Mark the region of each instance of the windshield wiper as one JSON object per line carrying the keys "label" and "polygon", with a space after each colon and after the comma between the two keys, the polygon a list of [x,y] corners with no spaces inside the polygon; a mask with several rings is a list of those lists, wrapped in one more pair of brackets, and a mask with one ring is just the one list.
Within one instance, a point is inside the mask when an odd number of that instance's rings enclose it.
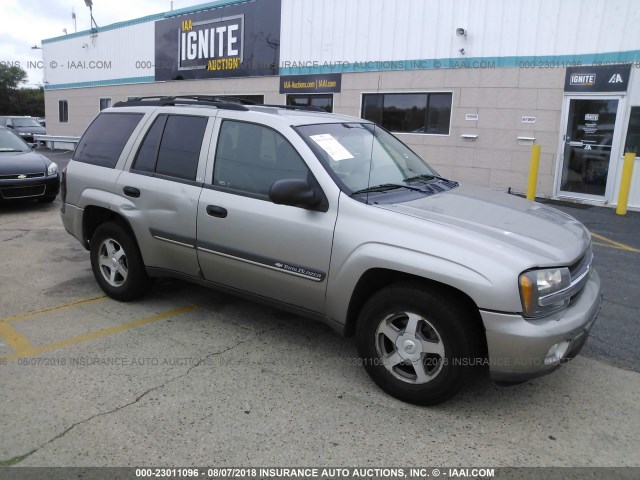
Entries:
{"label": "windshield wiper", "polygon": [[377,192],[381,192],[403,188],[415,191],[423,192],[422,189],[406,185],[400,184],[395,184],[389,183],[387,184],[381,184],[358,190],[352,193],[351,196],[364,193]]}
{"label": "windshield wiper", "polygon": [[407,181],[424,180],[432,180],[434,179],[447,180],[443,178],[435,175],[429,174],[420,174],[422,175],[418,175],[406,178],[402,181],[409,182]]}

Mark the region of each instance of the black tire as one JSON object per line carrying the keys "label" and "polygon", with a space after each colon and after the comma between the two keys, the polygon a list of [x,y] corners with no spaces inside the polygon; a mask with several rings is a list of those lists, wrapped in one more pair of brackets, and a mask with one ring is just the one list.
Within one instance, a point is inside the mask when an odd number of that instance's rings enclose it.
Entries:
{"label": "black tire", "polygon": [[56,198],[56,195],[52,195],[54,196],[46,196],[39,199],[37,200],[41,203],[49,203],[53,202]]}
{"label": "black tire", "polygon": [[107,295],[119,301],[130,301],[141,297],[148,291],[151,281],[146,272],[138,246],[126,229],[117,223],[109,222],[103,224],[98,227],[91,238],[90,245],[90,256],[93,272],[97,282]]}
{"label": "black tire", "polygon": [[418,405],[433,405],[446,401],[459,391],[474,361],[470,361],[478,350],[478,329],[473,323],[470,313],[456,297],[441,289],[432,289],[429,285],[408,283],[391,285],[377,292],[364,305],[359,315],[356,332],[358,351],[367,372],[378,386],[387,393],[401,400]]}

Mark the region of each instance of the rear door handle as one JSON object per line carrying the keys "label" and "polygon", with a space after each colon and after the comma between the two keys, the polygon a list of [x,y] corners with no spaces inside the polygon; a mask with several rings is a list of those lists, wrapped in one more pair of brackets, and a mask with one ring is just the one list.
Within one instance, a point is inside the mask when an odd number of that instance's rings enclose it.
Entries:
{"label": "rear door handle", "polygon": [[125,195],[130,197],[137,198],[140,196],[140,190],[137,188],[128,186],[124,186],[123,191]]}
{"label": "rear door handle", "polygon": [[213,205],[209,205],[206,207],[206,211],[208,215],[221,218],[226,218],[228,213],[226,209],[225,208]]}

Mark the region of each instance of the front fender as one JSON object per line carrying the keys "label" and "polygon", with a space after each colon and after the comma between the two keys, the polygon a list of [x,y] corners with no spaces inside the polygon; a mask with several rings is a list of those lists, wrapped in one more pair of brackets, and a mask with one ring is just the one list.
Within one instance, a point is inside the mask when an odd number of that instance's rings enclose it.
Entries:
{"label": "front fender", "polygon": [[423,252],[375,242],[370,242],[362,245],[355,249],[338,265],[331,265],[327,291],[327,313],[329,317],[343,324],[346,323],[348,310],[351,297],[359,281],[366,272],[374,268],[388,270],[406,274],[430,280],[444,284],[464,292],[477,304],[483,304],[482,300],[495,286],[491,279],[467,266],[453,261]]}

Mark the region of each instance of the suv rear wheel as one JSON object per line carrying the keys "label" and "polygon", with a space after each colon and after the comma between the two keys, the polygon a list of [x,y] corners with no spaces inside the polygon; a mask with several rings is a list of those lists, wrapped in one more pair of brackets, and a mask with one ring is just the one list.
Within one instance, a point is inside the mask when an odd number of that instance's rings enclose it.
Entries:
{"label": "suv rear wheel", "polygon": [[474,351],[475,329],[467,325],[468,314],[453,297],[444,292],[429,290],[427,286],[416,284],[399,284],[384,288],[372,296],[364,305],[359,316],[356,333],[359,354],[368,373],[378,386],[391,395],[404,401],[420,405],[432,405],[443,402],[453,396],[462,386],[466,372],[472,362],[467,361]]}
{"label": "suv rear wheel", "polygon": [[110,222],[101,225],[97,228],[91,239],[90,246],[90,255],[93,272],[97,281],[105,293],[112,298],[122,301],[132,300],[141,297],[147,291],[150,284],[150,280],[146,273],[142,259],[137,246],[127,231],[120,224]]}

